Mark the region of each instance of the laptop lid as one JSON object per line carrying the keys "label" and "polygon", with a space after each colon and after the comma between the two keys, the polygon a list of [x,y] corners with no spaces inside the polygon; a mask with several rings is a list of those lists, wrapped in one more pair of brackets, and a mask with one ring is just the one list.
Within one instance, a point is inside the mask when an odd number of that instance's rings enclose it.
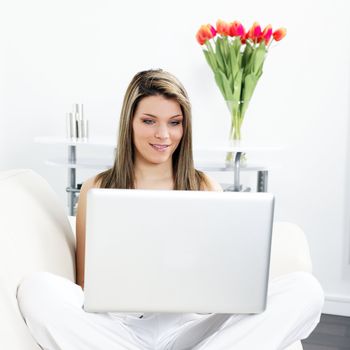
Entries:
{"label": "laptop lid", "polygon": [[90,189],[87,195],[85,279],[85,296],[84,307],[85,311],[108,312],[187,312],[210,313],[258,313],[263,311],[266,306],[274,205],[274,196],[269,193],[258,193],[148,190]]}

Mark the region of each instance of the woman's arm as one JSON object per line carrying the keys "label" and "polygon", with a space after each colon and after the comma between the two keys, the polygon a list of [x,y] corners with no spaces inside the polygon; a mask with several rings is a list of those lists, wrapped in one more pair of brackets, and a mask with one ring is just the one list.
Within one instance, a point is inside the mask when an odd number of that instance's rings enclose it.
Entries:
{"label": "woman's arm", "polygon": [[91,188],[98,187],[95,182],[95,177],[84,182],[81,188],[78,202],[76,218],[76,283],[84,289],[84,277],[85,255],[85,240],[86,218],[86,207],[87,191]]}

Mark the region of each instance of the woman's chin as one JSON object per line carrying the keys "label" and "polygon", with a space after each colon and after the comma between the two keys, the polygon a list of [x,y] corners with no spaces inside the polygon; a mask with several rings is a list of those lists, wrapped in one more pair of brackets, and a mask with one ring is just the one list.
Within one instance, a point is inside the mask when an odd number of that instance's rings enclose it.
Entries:
{"label": "woman's chin", "polygon": [[169,159],[171,159],[171,156],[167,155],[158,155],[160,156],[144,157],[144,159],[148,162],[154,164],[161,164],[169,162]]}

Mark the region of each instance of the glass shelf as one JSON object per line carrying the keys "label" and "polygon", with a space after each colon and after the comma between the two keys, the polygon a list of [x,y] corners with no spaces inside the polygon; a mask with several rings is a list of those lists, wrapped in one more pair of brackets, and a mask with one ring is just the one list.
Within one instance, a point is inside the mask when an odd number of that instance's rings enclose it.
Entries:
{"label": "glass shelf", "polygon": [[[250,190],[250,188],[244,189],[240,183],[239,172],[252,171],[257,173],[257,192],[267,192],[268,170],[272,167],[250,164],[240,164],[240,156],[246,152],[268,152],[281,150],[283,146],[267,145],[249,142],[241,141],[239,142],[232,142],[225,145],[217,145],[202,147],[198,147],[195,145],[193,150],[195,167],[200,170],[208,172],[234,172],[234,185],[226,184],[227,190],[240,191]],[[77,148],[85,145],[96,146],[106,146],[116,149],[116,137],[91,137],[85,140],[80,140],[54,136],[45,136],[43,137],[35,137],[34,142],[42,144],[59,144],[67,146],[68,154],[67,159],[62,158],[47,160],[46,164],[53,166],[63,166],[69,169],[68,176],[67,190],[69,205],[69,215],[75,215],[75,210],[76,202],[79,191],[76,185],[76,173],[78,168],[93,169],[100,169],[104,170],[110,168],[113,163],[112,157],[87,158],[81,157],[77,157]],[[224,157],[220,156],[220,160],[208,160],[204,158],[214,154],[217,159],[220,152],[224,154],[228,152],[236,152],[236,158],[234,166],[227,166],[224,161]]]}
{"label": "glass shelf", "polygon": [[60,158],[56,159],[48,160],[47,159],[46,164],[53,166],[65,166],[63,167],[78,169],[76,168],[95,169],[107,169],[111,167],[113,163],[113,161],[109,159],[106,158],[86,159],[79,158],[79,161],[74,162],[70,162],[66,159]]}
{"label": "glass shelf", "polygon": [[[84,158],[80,157],[76,162],[70,162],[66,159],[62,158],[47,160],[45,164],[52,166],[61,166],[69,168],[73,168],[77,169],[79,168],[94,169],[107,169],[113,166],[113,160],[110,158]],[[203,171],[219,172],[230,171],[234,171],[233,167],[227,167],[223,162],[211,161],[202,161],[204,160],[196,161],[195,159],[194,163],[196,168]],[[255,165],[244,165],[239,169],[242,171],[261,171],[268,170],[267,166]]]}
{"label": "glass shelf", "polygon": [[34,142],[38,143],[49,144],[61,144],[73,146],[87,145],[102,146],[106,146],[115,147],[116,145],[116,140],[112,138],[108,137],[93,137],[86,140],[82,139],[72,139],[61,137],[53,137],[50,136],[46,137],[38,137],[34,138]]}

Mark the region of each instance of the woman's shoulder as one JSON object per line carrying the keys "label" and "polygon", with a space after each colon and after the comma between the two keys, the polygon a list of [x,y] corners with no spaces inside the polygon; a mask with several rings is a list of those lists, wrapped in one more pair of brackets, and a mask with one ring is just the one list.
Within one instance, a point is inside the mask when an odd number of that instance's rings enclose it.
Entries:
{"label": "woman's shoulder", "polygon": [[204,180],[201,185],[202,190],[207,191],[215,191],[222,192],[223,190],[220,184],[215,180],[206,174],[204,173],[203,172]]}
{"label": "woman's shoulder", "polygon": [[101,180],[99,180],[97,175],[90,178],[89,178],[83,182],[81,189],[81,191],[86,192],[90,189],[93,188],[99,188],[101,183]]}

